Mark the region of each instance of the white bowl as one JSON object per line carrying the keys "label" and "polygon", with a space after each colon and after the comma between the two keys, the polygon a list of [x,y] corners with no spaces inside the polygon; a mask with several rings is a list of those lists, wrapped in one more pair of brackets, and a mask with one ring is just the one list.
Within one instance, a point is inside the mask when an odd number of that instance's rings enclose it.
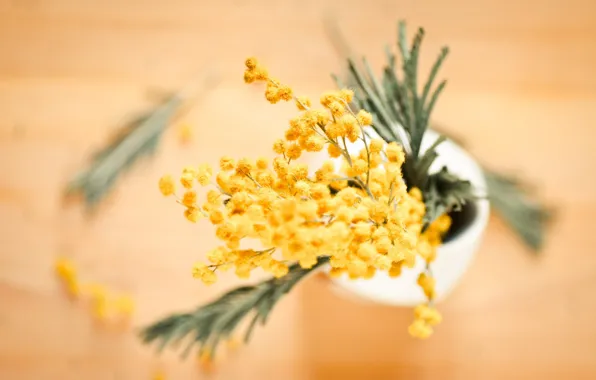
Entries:
{"label": "white bowl", "polygon": [[[436,301],[440,302],[452,291],[469,267],[476,253],[487,225],[489,216],[489,202],[485,199],[475,201],[475,216],[473,221],[461,232],[451,240],[443,244],[438,248],[436,260],[431,264],[431,269],[436,281]],[[332,282],[341,290],[358,296],[365,300],[397,306],[412,306],[427,301],[421,289],[417,284],[417,277],[425,268],[425,261],[418,257],[414,268],[403,268],[401,276],[396,278],[390,278],[386,272],[378,271],[374,278],[352,280],[346,275],[336,278],[331,278]],[[430,171],[438,171],[445,165],[451,172],[470,181],[478,194],[486,195],[486,183],[481,169],[472,157],[452,141],[448,140],[437,147],[438,156]],[[436,132],[428,131],[423,139],[422,151],[429,147],[439,136]],[[362,146],[355,144],[347,149],[352,153],[358,153]],[[323,269],[328,271],[330,267]]]}

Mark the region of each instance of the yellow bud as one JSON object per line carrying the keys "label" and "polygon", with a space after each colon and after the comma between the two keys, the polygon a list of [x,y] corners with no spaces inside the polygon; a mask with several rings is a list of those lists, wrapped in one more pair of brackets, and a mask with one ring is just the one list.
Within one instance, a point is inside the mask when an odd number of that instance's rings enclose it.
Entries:
{"label": "yellow bud", "polygon": [[411,197],[418,201],[422,201],[422,193],[419,188],[414,187],[410,189],[409,194]]}
{"label": "yellow bud", "polygon": [[321,94],[320,102],[324,107],[328,107],[329,106],[331,102],[335,101],[338,97],[338,94],[335,92],[327,92],[322,95]]}
{"label": "yellow bud", "polygon": [[263,170],[267,169],[268,165],[268,159],[263,157],[260,157],[256,162],[256,166],[259,170]]}
{"label": "yellow bud", "polygon": [[291,159],[295,160],[299,158],[300,158],[302,150],[301,146],[299,144],[293,143],[287,147],[287,148],[285,153],[288,158]]}
{"label": "yellow bud", "polygon": [[257,59],[253,57],[250,57],[245,60],[245,64],[246,68],[251,70],[256,68],[258,63]]}
{"label": "yellow bud", "polygon": [[202,215],[201,214],[199,209],[194,207],[188,207],[184,212],[184,214],[185,218],[191,222],[196,223],[200,217]]}
{"label": "yellow bud", "polygon": [[243,78],[245,82],[246,83],[251,83],[255,81],[256,80],[256,76],[254,71],[250,70],[246,70],[245,69]]}
{"label": "yellow bud", "polygon": [[338,278],[347,270],[344,268],[331,268],[329,275],[333,278]]}
{"label": "yellow bud", "polygon": [[210,222],[215,225],[222,223],[224,220],[224,216],[222,212],[219,210],[215,209],[210,211],[209,216]]}
{"label": "yellow bud", "polygon": [[382,151],[384,145],[384,141],[381,139],[372,139],[370,142],[369,148],[371,153],[378,153]]}
{"label": "yellow bud", "polygon": [[210,285],[215,283],[217,281],[217,277],[215,273],[214,272],[210,270],[205,270],[207,271],[204,271],[201,277],[201,281],[206,285]]}
{"label": "yellow bud", "polygon": [[254,169],[254,165],[252,161],[247,158],[243,158],[238,161],[238,162],[236,166],[236,172],[243,175],[250,174],[250,172]]}
{"label": "yellow bud", "polygon": [[311,106],[311,102],[309,98],[302,96],[301,97],[297,97],[296,104],[296,105],[298,109],[303,111],[307,109]]}
{"label": "yellow bud", "polygon": [[374,277],[376,273],[377,268],[376,268],[373,266],[368,266],[366,272],[363,277],[363,278],[368,279],[370,279]]}
{"label": "yellow bud", "polygon": [[384,236],[376,240],[374,244],[376,249],[378,253],[387,253],[392,246],[391,240],[388,236]]}
{"label": "yellow bud", "polygon": [[375,265],[378,269],[386,271],[391,269],[392,265],[392,262],[390,258],[384,255],[380,254],[376,254],[374,257],[374,261]]}
{"label": "yellow bud", "polygon": [[359,258],[360,257],[362,260],[367,261],[369,260],[374,256],[372,255],[376,255],[376,250],[374,246],[370,243],[367,242],[360,245],[357,253]]}
{"label": "yellow bud", "polygon": [[235,167],[235,161],[232,157],[226,156],[225,156],[220,159],[220,169],[225,171],[229,171],[234,169]]}
{"label": "yellow bud", "polygon": [[443,234],[447,232],[451,226],[452,221],[450,216],[447,214],[443,214],[437,218],[433,224],[440,234]]}
{"label": "yellow bud", "polygon": [[436,308],[427,306],[427,305],[422,304],[417,306],[414,310],[415,315],[417,319],[422,319],[427,323],[432,326],[439,324],[443,320],[441,315]]}
{"label": "yellow bud", "polygon": [[175,184],[173,179],[171,175],[166,175],[162,177],[161,177],[159,181],[159,188],[161,192],[164,196],[168,196],[174,194],[175,192]]}
{"label": "yellow bud", "polygon": [[334,144],[329,144],[328,147],[328,153],[330,157],[335,158],[340,157],[342,154],[343,150],[336,145]]}
{"label": "yellow bud", "polygon": [[207,200],[210,205],[217,205],[221,203],[221,193],[215,190],[209,190],[207,194]]}
{"label": "yellow bud", "polygon": [[283,85],[280,85],[278,89],[278,93],[281,100],[287,101],[291,100],[293,97],[293,92],[291,88],[287,86]]}
{"label": "yellow bud", "polygon": [[273,151],[278,154],[282,154],[285,152],[286,148],[286,144],[284,140],[280,139],[279,139],[277,140],[276,140],[273,146]]}
{"label": "yellow bud", "polygon": [[348,89],[341,89],[339,93],[339,97],[345,101],[347,103],[351,103],[353,99],[354,93],[352,90]]}
{"label": "yellow bud", "polygon": [[355,176],[356,175],[360,175],[366,173],[368,169],[368,162],[365,160],[359,158],[353,161],[352,170]]}
{"label": "yellow bud", "polygon": [[417,319],[409,326],[408,331],[412,337],[422,339],[427,339],[433,332],[432,328],[423,320]]}
{"label": "yellow bud", "polygon": [[330,117],[329,113],[327,111],[321,110],[317,110],[313,111],[315,115],[317,120],[317,124],[321,126],[324,126],[329,123]]}
{"label": "yellow bud", "polygon": [[372,115],[368,112],[364,110],[360,110],[357,115],[357,119],[360,125],[365,126],[371,125],[372,123]]}
{"label": "yellow bud", "polygon": [[[394,262],[397,263],[402,261],[405,259],[405,255],[401,249],[393,245],[389,248],[389,250],[387,254],[390,259]],[[401,269],[401,264],[400,267]]]}
{"label": "yellow bud", "polygon": [[367,270],[367,266],[365,262],[361,260],[355,259],[353,260],[352,260],[348,263],[347,268],[349,275],[354,278],[355,277],[361,277],[365,275]]}
{"label": "yellow bud", "polygon": [[353,206],[356,202],[358,198],[357,194],[354,188],[349,187],[339,191],[339,193],[335,196],[349,206]]}
{"label": "yellow bud", "polygon": [[181,203],[190,208],[195,206],[197,198],[197,196],[196,192],[192,191],[188,191],[184,193],[182,201],[183,202]]}
{"label": "yellow bud", "polygon": [[345,136],[346,129],[344,125],[340,123],[332,123],[328,125],[327,125],[325,129],[326,134],[332,139],[336,139],[336,138]]}
{"label": "yellow bud", "polygon": [[376,168],[380,166],[382,164],[383,160],[381,154],[377,153],[371,153],[370,157],[370,161],[369,163],[371,168]]}
{"label": "yellow bud", "polygon": [[351,223],[354,209],[350,207],[346,206],[342,206],[337,210],[336,215],[336,220],[341,221],[348,223]]}
{"label": "yellow bud", "polygon": [[340,119],[340,124],[344,126],[345,131],[351,130],[352,128],[356,127],[357,121],[351,114],[344,114]]}
{"label": "yellow bud", "polygon": [[341,102],[337,101],[332,101],[328,106],[328,108],[335,117],[339,117],[344,114],[345,108],[345,107]]}
{"label": "yellow bud", "polygon": [[258,65],[254,68],[255,79],[258,80],[267,80],[269,79],[267,70],[263,67]]}
{"label": "yellow bud", "polygon": [[325,144],[325,140],[321,137],[317,135],[312,135],[307,138],[305,142],[305,146],[304,147],[306,151],[311,152],[318,152],[322,150]]}
{"label": "yellow bud", "polygon": [[303,180],[299,180],[295,185],[296,194],[299,195],[304,196],[308,196],[310,191],[310,186],[307,182]]}
{"label": "yellow bud", "polygon": [[395,278],[400,276],[402,267],[401,263],[397,263],[393,262],[391,267],[388,273],[390,277]]}
{"label": "yellow bud", "polygon": [[317,262],[317,257],[314,255],[309,255],[300,259],[299,260],[299,264],[302,268],[307,269],[309,269],[313,267]]}
{"label": "yellow bud", "polygon": [[413,268],[415,266],[416,260],[416,255],[414,251],[408,249],[404,251],[404,258],[403,262],[405,266],[409,268]]}
{"label": "yellow bud", "polygon": [[399,165],[403,164],[403,163],[405,159],[405,154],[401,145],[400,145],[395,142],[392,142],[387,145],[386,150],[386,154],[389,161],[392,162],[398,163]]}
{"label": "yellow bud", "polygon": [[193,187],[193,183],[195,176],[194,174],[189,172],[184,172],[186,173],[183,173],[180,179],[181,184],[186,188],[189,189]]}

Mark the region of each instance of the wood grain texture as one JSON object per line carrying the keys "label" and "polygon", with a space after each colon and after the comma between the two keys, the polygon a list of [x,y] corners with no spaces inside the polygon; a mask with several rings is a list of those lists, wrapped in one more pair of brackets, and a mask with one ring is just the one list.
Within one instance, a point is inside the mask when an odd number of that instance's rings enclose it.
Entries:
{"label": "wood grain texture", "polygon": [[[493,219],[475,264],[443,307],[445,320],[431,340],[419,343],[406,336],[411,311],[358,303],[337,295],[321,277],[308,280],[279,305],[266,329],[258,329],[251,345],[226,356],[211,379],[596,379],[596,224],[596,182],[593,175],[596,95],[596,4],[590,0],[512,1],[495,0],[417,1],[197,1],[191,0],[149,1],[0,0],[0,340],[0,379],[148,379],[156,369],[164,369],[170,379],[206,378],[193,361],[181,362],[171,352],[160,358],[137,342],[133,332],[95,326],[81,307],[71,304],[61,292],[51,271],[55,255],[67,254],[80,265],[81,277],[133,293],[139,305],[134,327],[141,326],[171,311],[189,309],[237,283],[229,277],[207,289],[190,278],[190,265],[215,243],[210,226],[185,223],[178,207],[158,196],[156,178],[190,163],[212,162],[223,153],[255,156],[269,151],[270,143],[294,112],[292,107],[266,105],[260,89],[241,84],[243,58],[255,54],[298,92],[313,96],[333,86],[328,74],[338,71],[340,64],[325,34],[322,20],[328,12],[335,14],[354,47],[380,68],[384,44],[395,40],[396,19],[405,17],[412,28],[420,24],[427,29],[422,66],[426,70],[441,45],[448,44],[452,51],[442,74],[450,80],[433,118],[452,133],[463,136],[478,159],[494,168],[524,173],[559,210],[543,256],[532,258],[499,220]],[[174,129],[167,133],[157,155],[137,166],[119,182],[119,187],[93,220],[85,221],[76,207],[64,208],[59,198],[65,182],[93,149],[101,145],[123,118],[152,104],[147,93],[176,88],[214,69],[222,82],[184,118],[195,127],[195,138],[189,146],[179,146]]]}

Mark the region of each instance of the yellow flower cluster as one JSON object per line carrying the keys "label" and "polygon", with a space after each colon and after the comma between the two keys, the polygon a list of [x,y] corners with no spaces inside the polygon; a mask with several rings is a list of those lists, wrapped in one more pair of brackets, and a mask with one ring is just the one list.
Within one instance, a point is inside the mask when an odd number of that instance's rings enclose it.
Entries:
{"label": "yellow flower cluster", "polygon": [[123,295],[111,297],[105,286],[97,284],[81,284],[78,279],[77,271],[72,261],[64,258],[59,258],[55,264],[55,271],[65,288],[72,297],[77,298],[82,295],[86,295],[91,303],[94,316],[100,320],[105,320],[110,316],[116,315],[127,318],[131,316],[134,312],[134,302],[131,297],[127,295]]}
{"label": "yellow flower cluster", "polygon": [[419,237],[416,249],[418,254],[426,261],[426,271],[420,274],[418,278],[417,283],[421,288],[428,300],[428,304],[421,304],[414,310],[415,318],[414,322],[409,326],[409,332],[412,336],[423,339],[429,337],[433,331],[432,326],[441,322],[441,315],[435,308],[431,306],[436,296],[435,291],[435,280],[432,276],[430,269],[430,265],[436,258],[437,247],[442,243],[442,237],[449,229],[451,225],[451,219],[446,213],[435,220]]}
{"label": "yellow flower cluster", "polygon": [[431,335],[433,331],[432,326],[433,326],[441,322],[442,318],[440,313],[433,307],[426,305],[419,305],[414,309],[415,318],[414,322],[409,326],[408,330],[411,336],[423,339],[427,338]]}
{"label": "yellow flower cluster", "polygon": [[266,99],[271,103],[274,104],[282,100],[288,101],[293,99],[293,93],[291,88],[285,85],[280,84],[278,80],[269,77],[267,70],[259,64],[255,58],[248,58],[245,62],[246,69],[244,73],[244,79],[246,83],[251,83],[255,81],[266,81],[267,85],[265,95]]}
{"label": "yellow flower cluster", "polygon": [[[221,157],[218,171],[216,175],[208,165],[184,168],[180,178],[185,193],[177,195],[174,177],[167,175],[160,179],[159,188],[164,196],[174,195],[185,208],[185,217],[194,223],[203,216],[215,226],[215,234],[223,243],[207,254],[208,263],[195,263],[192,275],[210,285],[217,280],[216,271],[234,270],[238,277],[247,279],[256,267],[279,277],[287,275],[289,264],[298,263],[303,268],[312,268],[321,256],[329,256],[332,276],[347,274],[351,278],[370,278],[379,270],[386,271],[392,276],[399,276],[403,266],[413,267],[420,249],[424,250],[422,257],[428,262],[432,261],[446,221],[432,226],[420,237],[425,209],[420,190],[414,188],[408,191],[402,177],[401,167],[405,159],[402,147],[394,142],[386,144],[382,139],[369,139],[365,131],[373,122],[371,114],[363,110],[355,114],[349,106],[354,94],[348,89],[325,93],[320,97],[321,108],[315,110],[307,97],[295,97],[291,88],[270,77],[267,71],[253,57],[245,61],[244,79],[247,83],[266,81],[265,97],[271,103],[294,100],[300,114],[290,120],[284,138],[274,142],[273,149],[276,156],[273,160]],[[326,151],[330,159],[314,169],[296,161],[306,152]],[[351,154],[347,145],[359,141],[364,146],[358,154]]]}

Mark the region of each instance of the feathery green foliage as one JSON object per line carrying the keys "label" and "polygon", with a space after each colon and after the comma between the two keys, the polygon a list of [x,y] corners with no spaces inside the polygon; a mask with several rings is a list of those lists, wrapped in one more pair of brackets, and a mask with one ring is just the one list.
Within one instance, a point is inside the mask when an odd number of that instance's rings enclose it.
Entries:
{"label": "feathery green foliage", "polygon": [[105,147],[93,155],[87,168],[75,176],[68,184],[66,190],[66,195],[82,194],[87,208],[91,210],[95,208],[113,188],[119,177],[142,157],[152,154],[156,149],[162,135],[175,116],[179,115],[182,109],[198,96],[203,94],[217,83],[216,77],[212,75],[206,75],[201,83],[195,83],[179,92],[168,96],[157,106],[136,117],[121,127],[118,137],[114,139]]}
{"label": "feathery green foliage", "polygon": [[119,136],[108,145],[94,155],[88,168],[72,179],[67,188],[67,194],[82,193],[87,206],[92,209],[102,200],[113,187],[117,179],[141,157],[153,153],[158,145],[160,138],[174,114],[183,103],[183,99],[177,95],[172,95],[156,108],[136,118],[124,126]]}
{"label": "feathery green foliage", "polygon": [[[357,109],[365,109],[374,115],[373,127],[376,133],[385,140],[398,142],[404,147],[406,158],[403,169],[404,180],[409,188],[416,187],[422,191],[427,209],[425,217],[427,225],[443,213],[460,209],[466,202],[476,199],[471,183],[454,175],[445,168],[431,174],[430,169],[438,155],[436,148],[447,139],[442,135],[427,149],[422,152],[422,142],[429,125],[431,114],[438,98],[446,84],[445,79],[434,86],[438,72],[448,53],[448,47],[442,48],[426,80],[420,82],[418,69],[422,42],[424,37],[424,30],[420,27],[409,47],[406,38],[406,24],[400,21],[398,29],[398,49],[400,56],[400,69],[396,55],[387,48],[387,61],[381,81],[376,78],[365,58],[359,66],[351,57],[347,58],[347,84],[355,88],[354,104]],[[335,76],[338,86],[344,86],[343,81]],[[425,83],[420,90],[420,83]]]}
{"label": "feathery green foliage", "polygon": [[301,280],[314,270],[328,262],[329,258],[324,256],[319,258],[317,264],[309,269],[303,269],[297,263],[290,266],[288,274],[280,278],[272,278],[251,286],[245,286],[236,288],[210,303],[206,304],[191,312],[187,313],[175,314],[163,319],[144,329],[141,333],[142,340],[148,344],[157,342],[160,352],[166,345],[176,345],[187,339],[186,347],[183,351],[183,356],[187,355],[193,347],[199,346],[200,350],[206,349],[213,353],[221,341],[229,338],[243,320],[250,318],[250,322],[245,333],[245,342],[248,342],[257,323],[264,325],[270,313],[279,300],[287,293]]}
{"label": "feathery green foliage", "polygon": [[487,182],[488,190],[488,196],[492,206],[496,211],[532,251],[537,253],[542,249],[544,242],[546,225],[552,218],[552,212],[531,198],[525,186],[517,179],[484,169],[484,174]]}

